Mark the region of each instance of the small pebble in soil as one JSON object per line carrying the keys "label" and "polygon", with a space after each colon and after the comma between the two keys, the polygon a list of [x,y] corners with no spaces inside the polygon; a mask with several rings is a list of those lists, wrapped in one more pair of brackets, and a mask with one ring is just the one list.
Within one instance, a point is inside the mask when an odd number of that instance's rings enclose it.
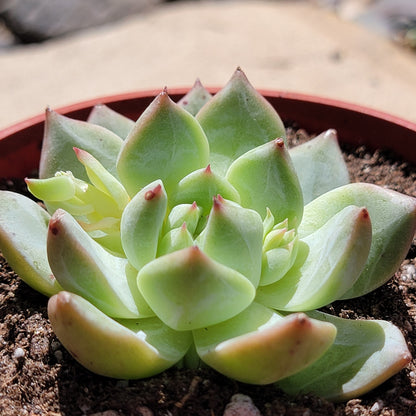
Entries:
{"label": "small pebble in soil", "polygon": [[380,414],[379,413],[385,404],[380,400],[379,400],[375,402],[370,409],[371,412],[376,415],[376,414]]}
{"label": "small pebble in soil", "polygon": [[402,280],[405,281],[415,280],[416,278],[416,268],[414,265],[410,264],[407,264],[403,266]]}
{"label": "small pebble in soil", "polygon": [[56,360],[58,363],[62,363],[63,361],[63,354],[61,350],[56,350],[55,352],[54,350],[54,355],[56,359]]}
{"label": "small pebble in soil", "polygon": [[255,406],[252,400],[249,396],[241,394],[236,394],[231,397],[231,401],[227,405],[224,412],[223,416],[261,416],[259,409]]}
{"label": "small pebble in soil", "polygon": [[24,357],[25,356],[25,352],[23,348],[19,347],[18,347],[14,350],[13,354],[13,358],[16,359],[20,359]]}

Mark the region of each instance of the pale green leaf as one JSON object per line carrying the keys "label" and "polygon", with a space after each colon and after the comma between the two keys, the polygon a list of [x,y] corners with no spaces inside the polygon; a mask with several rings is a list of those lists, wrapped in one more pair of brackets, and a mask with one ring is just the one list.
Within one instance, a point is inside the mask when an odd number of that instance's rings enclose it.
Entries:
{"label": "pale green leaf", "polygon": [[130,132],[134,128],[135,122],[127,117],[115,111],[109,107],[103,104],[98,105],[94,106],[87,120],[90,123],[98,125],[104,127],[109,130],[118,135],[120,138],[125,139]]}
{"label": "pale green leaf", "polygon": [[195,343],[199,355],[204,362],[218,371],[227,376],[246,383],[261,384],[269,384],[303,369],[315,361],[325,353],[332,343],[337,332],[333,325],[308,318],[305,314],[295,314],[285,317],[257,303],[253,303],[245,310],[237,316],[217,325],[193,331]]}
{"label": "pale green leaf", "polygon": [[195,246],[165,255],[150,262],[139,271],[137,282],[141,293],[155,314],[167,325],[179,331],[195,329],[215,324],[236,315],[248,306],[253,300],[255,293],[255,289],[248,279],[236,271],[212,260],[197,247]]}
{"label": "pale green leaf", "polygon": [[58,292],[62,288],[56,280],[49,266],[47,255],[46,245],[48,226],[50,216],[42,207],[32,200],[20,194],[7,191],[0,191],[0,249],[9,264],[13,269],[29,286],[45,295],[50,296]]}
{"label": "pale green leaf", "polygon": [[285,138],[285,128],[279,116],[269,102],[250,84],[242,70],[238,68],[226,86],[213,97],[198,113],[196,117],[206,134],[209,142],[211,158],[210,162],[214,171],[222,175],[225,174],[232,161],[253,148],[277,138]]}
{"label": "pale green leaf", "polygon": [[166,91],[162,91],[138,119],[134,128],[124,142],[117,163],[117,169],[122,182],[131,196],[137,193],[141,188],[158,179],[163,181],[166,191],[170,194],[176,187],[179,180],[189,173],[208,164],[209,154],[209,148],[207,139],[201,127],[192,115],[171,100]]}
{"label": "pale green leaf", "polygon": [[359,183],[353,183],[333,190],[323,195],[306,205],[302,222],[299,228],[299,234],[301,238],[310,234],[320,227],[334,215],[349,205],[365,206],[369,213],[372,225],[372,244],[366,265],[360,277],[351,290],[345,294],[343,298],[351,298],[363,295],[384,284],[396,272],[408,251],[416,230],[416,199],[406,195],[371,184]]}
{"label": "pale green leaf", "polygon": [[307,142],[290,149],[289,153],[296,172],[300,182],[303,193],[304,203],[308,203],[317,197],[337,187],[350,183],[348,170],[341,151],[338,144],[337,135],[335,130],[328,130],[313,139]]}
{"label": "pale green leaf", "polygon": [[173,331],[156,318],[148,318],[137,320],[122,320],[118,322],[110,318],[90,303],[81,297],[68,292],[61,292],[51,298],[48,305],[48,315],[54,331],[60,341],[79,363],[91,371],[104,376],[122,379],[133,379],[149,377],[161,372],[182,359],[189,347],[192,339],[190,333]]}
{"label": "pale green leaf", "polygon": [[360,396],[373,389],[398,372],[412,359],[404,338],[399,329],[391,323],[385,321],[355,320],[348,320],[315,311],[307,314],[313,318],[325,322],[332,323],[337,329],[337,335],[334,343],[330,348],[320,359],[304,370],[278,383],[279,387],[291,394],[307,394],[311,393],[335,401],[346,401]]}
{"label": "pale green leaf", "polygon": [[122,139],[115,134],[103,127],[66,117],[48,109],[46,113],[45,132],[42,147],[39,170],[39,177],[43,179],[54,176],[57,171],[71,171],[75,177],[85,180],[88,179],[84,168],[77,159],[72,149],[75,147],[85,150],[92,154],[113,176],[117,177],[116,164],[116,160],[122,144]]}
{"label": "pale green leaf", "polygon": [[292,269],[282,278],[275,283],[258,287],[256,301],[279,310],[292,311],[305,311],[315,309],[326,305],[336,300],[352,287],[363,269],[369,252],[371,241],[371,224],[368,213],[365,209],[353,206],[349,206],[334,216],[323,226],[314,233],[304,238],[299,242],[298,257]]}

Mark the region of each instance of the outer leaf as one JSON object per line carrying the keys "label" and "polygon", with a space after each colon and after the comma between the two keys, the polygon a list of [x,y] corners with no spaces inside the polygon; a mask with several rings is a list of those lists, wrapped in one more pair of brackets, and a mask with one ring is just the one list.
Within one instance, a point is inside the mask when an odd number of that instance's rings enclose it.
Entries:
{"label": "outer leaf", "polygon": [[337,187],[350,183],[348,170],[341,151],[338,144],[337,135],[335,130],[328,130],[313,139],[305,143],[290,149],[289,153],[302,188],[304,203],[308,203],[317,197]]}
{"label": "outer leaf", "polygon": [[258,288],[256,300],[261,303],[280,310],[293,311],[306,311],[322,307],[336,300],[351,288],[363,269],[369,252],[371,241],[371,223],[366,209],[350,206],[340,212],[314,233],[303,239],[299,244],[299,255],[295,265],[283,278],[272,284]]}
{"label": "outer leaf", "polygon": [[266,208],[269,208],[274,217],[276,222],[280,222],[288,218],[290,228],[296,227],[302,218],[303,206],[303,200],[301,188],[298,179],[283,141],[279,139],[269,142],[247,152],[232,163],[226,175],[226,179],[236,188],[240,195],[242,206],[254,209],[264,218],[266,214]]}
{"label": "outer leaf", "polygon": [[248,306],[254,298],[255,290],[252,284],[242,275],[236,271],[214,261],[207,256],[197,247],[193,246],[158,258],[149,263],[139,271],[137,282],[143,296],[151,308],[162,321],[172,328],[181,331],[204,327],[217,323],[236,315]]}
{"label": "outer leaf", "polygon": [[113,176],[117,177],[116,164],[116,160],[122,144],[122,139],[115,134],[105,128],[82,121],[71,119],[48,109],[46,113],[45,132],[42,147],[39,170],[39,174],[40,178],[45,178],[52,177],[58,171],[71,171],[75,177],[85,180],[88,179],[85,171],[83,167],[78,161],[72,149],[74,146],[85,150],[92,154]]}
{"label": "outer leaf", "polygon": [[354,183],[333,190],[323,195],[310,203],[305,207],[304,216],[299,231],[300,237],[309,235],[324,224],[328,219],[348,205],[366,206],[372,222],[372,241],[371,248],[365,268],[352,289],[345,294],[343,298],[351,298],[363,295],[384,284],[396,271],[405,257],[412,241],[416,228],[416,199],[375,185],[362,183]]}
{"label": "outer leaf", "polygon": [[98,105],[94,106],[87,120],[90,123],[98,125],[104,127],[109,130],[118,135],[120,138],[125,139],[135,125],[134,121],[115,111],[103,104]]}
{"label": "outer leaf", "polygon": [[214,198],[214,203],[206,227],[198,239],[198,243],[202,250],[214,260],[235,270],[247,277],[256,288],[260,280],[262,253],[263,231],[263,224],[260,216],[257,212],[250,209],[243,208],[239,205],[225,200],[220,196]]}
{"label": "outer leaf", "polygon": [[168,194],[174,189],[181,178],[193,171],[207,165],[209,156],[209,148],[207,139],[201,127],[192,116],[169,98],[167,92],[163,90],[138,119],[134,128],[125,141],[122,147],[117,163],[117,167],[120,178],[130,195],[137,193],[140,189],[156,179],[162,179]]}
{"label": "outer leaf", "polygon": [[155,258],[165,216],[167,207],[167,196],[161,181],[157,180],[144,188],[133,198],[124,211],[121,220],[121,236],[123,248],[130,263],[138,270],[139,270],[147,263]]}
{"label": "outer leaf", "polygon": [[47,212],[36,203],[23,195],[7,191],[0,191],[0,249],[9,264],[18,275],[31,287],[45,295],[50,296],[58,292],[61,288],[52,273],[47,259],[46,242],[47,233],[50,216]]}
{"label": "outer leaf", "polygon": [[62,343],[79,363],[90,370],[98,374],[110,377],[125,379],[131,379],[148,377],[156,374],[170,367],[181,359],[185,354],[191,343],[190,333],[173,331],[162,323],[156,318],[150,318],[133,321],[124,321],[116,322],[104,314],[83,298],[68,292],[61,292],[51,298],[48,305],[48,314],[54,331]]}
{"label": "outer leaf", "polygon": [[285,137],[285,128],[279,116],[267,100],[253,88],[240,68],[238,68],[226,86],[213,97],[199,112],[196,117],[207,135],[209,143],[211,156],[210,162],[215,172],[224,175],[233,160],[253,148],[279,137]]}
{"label": "outer leaf", "polygon": [[261,384],[272,383],[291,374],[298,372],[318,359],[331,345],[337,332],[333,325],[308,318],[305,314],[295,314],[284,317],[261,305],[254,303],[251,306],[235,317],[217,325],[194,331],[194,338],[198,353],[203,361],[218,371],[227,376],[246,383]]}
{"label": "outer leaf", "polygon": [[208,215],[211,209],[213,197],[219,194],[224,198],[239,203],[240,201],[240,197],[236,189],[223,177],[211,171],[210,165],[207,168],[194,171],[187,175],[180,181],[176,190],[173,196],[173,205],[184,203],[192,203],[194,200],[202,210],[202,215]]}
{"label": "outer leaf", "polygon": [[126,274],[127,260],[112,255],[91,238],[78,224],[75,219],[63,210],[57,210],[50,220],[47,245],[49,263],[55,276],[64,289],[81,295],[98,307],[105,313],[113,317],[134,318],[139,316],[139,312],[133,292],[134,286],[129,283]]}
{"label": "outer leaf", "polygon": [[312,393],[330,400],[342,401],[357,397],[373,389],[395,374],[411,361],[411,357],[404,338],[399,329],[389,322],[379,321],[347,320],[315,311],[307,314],[315,319],[334,324],[337,329],[337,336],[333,345],[320,359],[304,370],[280,382],[278,386],[290,394]]}
{"label": "outer leaf", "polygon": [[212,95],[206,90],[202,84],[198,78],[194,84],[190,91],[183,97],[177,102],[181,106],[191,114],[195,116],[198,112],[203,106],[205,104],[211,99]]}

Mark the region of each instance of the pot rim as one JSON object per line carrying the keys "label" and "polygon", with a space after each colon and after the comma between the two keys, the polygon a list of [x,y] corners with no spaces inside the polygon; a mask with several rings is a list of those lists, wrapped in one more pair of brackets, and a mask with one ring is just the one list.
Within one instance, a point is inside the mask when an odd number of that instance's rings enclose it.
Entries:
{"label": "pot rim", "polygon": [[[330,98],[323,96],[281,90],[265,89],[258,89],[257,91],[268,99],[270,97],[274,98],[291,100],[328,106],[364,114],[370,116],[383,119],[395,124],[405,127],[416,132],[416,123],[401,117],[386,112],[362,105],[342,100]],[[105,95],[61,106],[53,110],[63,115],[74,112],[100,104],[110,105],[120,101],[140,99],[141,98],[155,97],[162,91],[159,89],[147,89],[136,91]],[[45,121],[45,114],[44,112],[17,122],[0,130],[0,140],[20,130]],[[189,91],[191,87],[177,87],[168,89],[169,96],[180,96],[184,95]],[[220,87],[205,87],[209,92],[214,94],[220,90]]]}
{"label": "pot rim", "polygon": [[[292,92],[268,89],[258,90],[277,111],[286,125],[303,128],[313,136],[329,129],[337,130],[340,144],[362,145],[371,150],[380,149],[389,150],[405,161],[416,164],[416,124],[400,117],[360,105],[324,97]],[[38,167],[44,129],[45,112],[26,119],[0,130],[0,177],[7,178],[31,176]],[[86,120],[92,108],[98,104],[104,104],[116,111],[133,119],[137,118],[162,90],[148,89],[98,97],[59,107],[54,111],[72,118]],[[189,91],[190,87],[168,89],[169,96],[176,101]],[[215,93],[221,88],[207,88],[211,93]]]}

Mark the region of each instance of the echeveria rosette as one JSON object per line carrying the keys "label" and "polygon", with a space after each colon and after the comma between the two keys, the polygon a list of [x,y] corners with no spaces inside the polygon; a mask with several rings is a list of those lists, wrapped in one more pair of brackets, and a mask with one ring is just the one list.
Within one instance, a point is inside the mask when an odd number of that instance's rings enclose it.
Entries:
{"label": "echeveria rosette", "polygon": [[119,378],[145,378],[175,365],[198,365],[201,361],[231,378],[253,384],[276,383],[289,393],[312,392],[334,400],[343,400],[368,391],[405,366],[411,358],[401,331],[386,321],[350,321],[315,311],[335,300],[361,296],[386,282],[404,259],[416,230],[416,199],[374,185],[350,183],[334,130],[329,130],[309,142],[288,150],[282,121],[267,101],[251,86],[239,68],[225,88],[212,97],[199,83],[176,105],[164,89],[135,123],[105,106],[96,106],[87,122],[72,120],[48,110],[39,179],[27,179],[29,190],[44,202],[49,212],[25,197],[4,190],[0,198],[0,246],[9,263],[29,285],[50,297],[48,311],[52,327],[63,344],[82,365],[99,374]]}

